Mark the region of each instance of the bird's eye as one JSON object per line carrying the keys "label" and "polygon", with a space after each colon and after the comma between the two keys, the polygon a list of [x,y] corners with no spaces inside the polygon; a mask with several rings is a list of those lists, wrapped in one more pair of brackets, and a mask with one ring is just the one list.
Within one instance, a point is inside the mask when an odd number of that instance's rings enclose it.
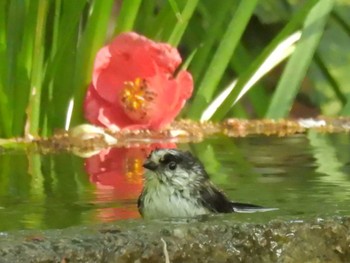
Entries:
{"label": "bird's eye", "polygon": [[177,166],[177,163],[173,161],[169,162],[168,166],[170,170],[175,170]]}

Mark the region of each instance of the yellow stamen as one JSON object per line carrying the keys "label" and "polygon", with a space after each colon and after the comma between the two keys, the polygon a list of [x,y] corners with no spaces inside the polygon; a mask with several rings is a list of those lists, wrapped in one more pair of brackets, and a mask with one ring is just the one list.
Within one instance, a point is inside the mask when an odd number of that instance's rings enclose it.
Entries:
{"label": "yellow stamen", "polygon": [[121,95],[121,102],[127,113],[137,118],[145,118],[147,114],[147,109],[149,108],[149,104],[153,101],[156,94],[154,92],[150,91],[145,80],[137,77],[134,81],[128,81],[124,82],[124,84]]}
{"label": "yellow stamen", "polygon": [[145,104],[144,96],[145,94],[145,86],[142,82],[140,78],[136,78],[134,82],[129,81],[125,82],[124,83],[124,88],[122,94],[122,101],[125,107],[130,110],[135,111],[140,110],[138,109],[144,108]]}

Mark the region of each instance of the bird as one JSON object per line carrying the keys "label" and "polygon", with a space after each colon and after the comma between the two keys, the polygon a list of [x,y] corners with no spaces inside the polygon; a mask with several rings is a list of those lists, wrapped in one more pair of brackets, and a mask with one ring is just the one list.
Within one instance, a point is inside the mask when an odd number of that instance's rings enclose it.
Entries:
{"label": "bird", "polygon": [[202,163],[188,151],[183,151],[176,149],[170,149],[165,148],[153,150],[142,165],[145,169],[144,178],[144,185],[137,203],[139,212],[143,218],[150,219],[169,217],[180,217],[184,218],[210,214],[239,212],[240,213],[265,212],[275,210],[277,208],[266,208],[256,205],[245,203],[233,202],[220,190],[212,183]]}

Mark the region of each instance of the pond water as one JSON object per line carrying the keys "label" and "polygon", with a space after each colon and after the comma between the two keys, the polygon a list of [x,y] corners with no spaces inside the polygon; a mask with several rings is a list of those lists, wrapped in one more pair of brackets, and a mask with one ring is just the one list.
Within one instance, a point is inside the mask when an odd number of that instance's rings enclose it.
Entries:
{"label": "pond water", "polygon": [[[198,143],[176,145],[180,149],[189,150],[203,162],[214,183],[224,190],[232,200],[262,205],[268,207],[278,207],[279,211],[251,214],[235,214],[218,216],[219,219],[255,222],[263,222],[273,219],[284,219],[297,220],[311,217],[335,215],[348,215],[350,211],[350,163],[349,138],[348,134],[325,134],[312,132],[286,137],[251,136],[243,138],[213,137]],[[20,151],[1,151],[0,156],[0,231],[23,229],[43,229],[62,228],[77,225],[89,225],[112,221],[139,218],[136,202],[142,187],[142,163],[144,158],[152,148],[161,146],[174,147],[175,145],[167,143],[158,145],[109,149],[86,159],[68,153],[42,154]]]}

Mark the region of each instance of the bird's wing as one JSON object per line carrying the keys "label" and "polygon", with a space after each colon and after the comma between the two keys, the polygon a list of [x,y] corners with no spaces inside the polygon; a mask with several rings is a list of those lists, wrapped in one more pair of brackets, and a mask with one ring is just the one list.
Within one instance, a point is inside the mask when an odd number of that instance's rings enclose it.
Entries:
{"label": "bird's wing", "polygon": [[234,212],[232,209],[232,205],[230,200],[226,197],[224,193],[219,190],[213,185],[210,183],[208,183],[203,185],[203,186],[199,192],[200,198],[198,199],[201,205],[205,207],[210,211],[216,213],[227,213]]}
{"label": "bird's wing", "polygon": [[144,193],[143,190],[139,197],[137,203],[138,210],[141,216],[143,216],[143,195]]}
{"label": "bird's wing", "polygon": [[208,183],[201,189],[200,194],[201,198],[199,198],[201,205],[205,206],[209,211],[216,213],[232,213],[230,212],[244,213],[265,212],[270,211],[277,210],[277,208],[267,208],[256,205],[244,203],[233,202],[228,199],[224,193],[219,190],[211,183]]}

